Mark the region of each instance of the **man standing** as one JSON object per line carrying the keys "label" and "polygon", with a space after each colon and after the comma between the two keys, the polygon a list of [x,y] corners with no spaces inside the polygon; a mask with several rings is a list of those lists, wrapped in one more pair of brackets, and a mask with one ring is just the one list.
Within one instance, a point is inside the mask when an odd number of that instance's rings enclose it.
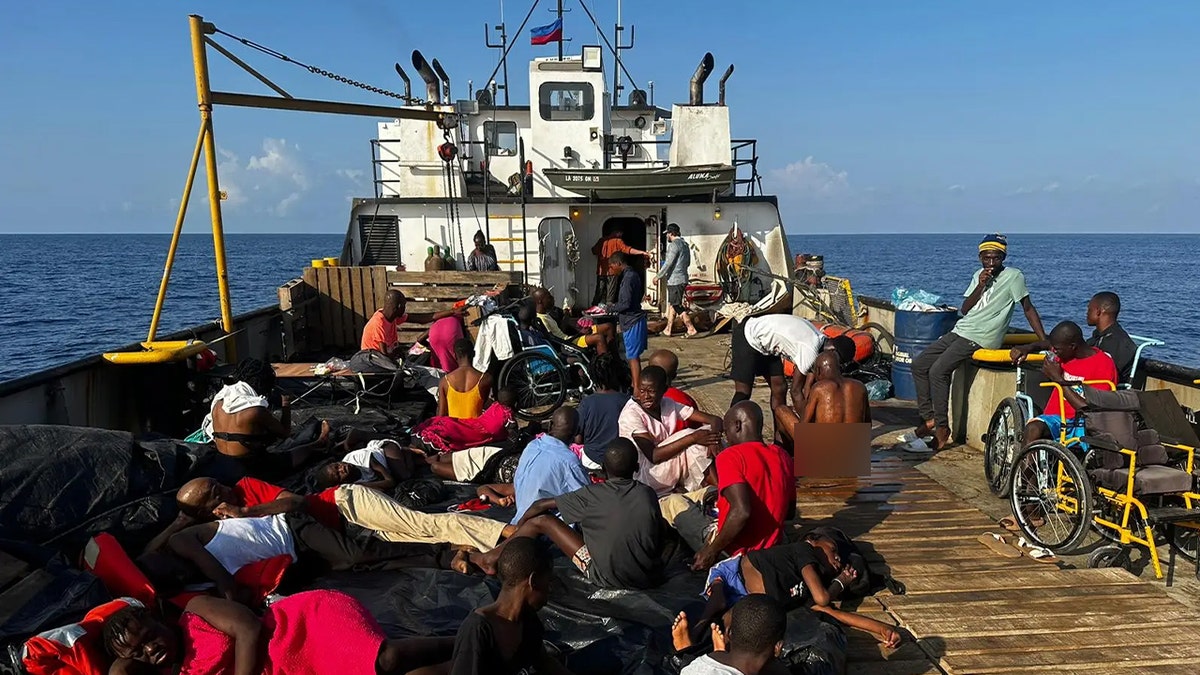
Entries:
{"label": "man standing", "polygon": [[624,242],[623,237],[624,232],[622,227],[618,226],[596,242],[592,249],[592,253],[597,256],[597,286],[593,300],[593,305],[615,303],[618,298],[618,284],[620,272],[613,263],[613,255],[617,253],[644,256],[645,252],[633,248]]}
{"label": "man standing", "polygon": [[793,315],[771,314],[748,318],[734,324],[732,332],[732,378],[735,384],[735,393],[730,403],[731,407],[742,401],[750,399],[756,377],[761,375],[767,379],[771,389],[771,410],[787,405],[787,389],[781,357],[787,357],[795,366],[791,391],[794,404],[798,407],[812,384],[811,368],[820,351],[828,349],[836,349],[843,364],[853,361],[855,346],[852,339],[843,335],[828,339],[807,320]]}
{"label": "man standing", "polygon": [[[1087,324],[1095,328],[1092,335],[1087,341],[1087,345],[1101,349],[1113,358],[1118,372],[1118,383],[1130,385],[1138,347],[1117,320],[1120,310],[1120,298],[1115,292],[1101,292],[1094,295],[1087,306]],[[1021,363],[1031,353],[1048,349],[1051,344],[1047,341],[1040,341],[1027,345],[1012,347],[1011,354],[1014,362]]]}
{"label": "man standing", "polygon": [[912,361],[912,371],[918,399],[918,408],[923,422],[915,431],[918,438],[934,434],[934,448],[944,448],[950,440],[949,417],[949,392],[953,372],[979,349],[995,349],[1001,346],[1010,323],[1013,307],[1019,303],[1030,325],[1041,341],[1047,338],[1039,314],[1030,299],[1023,274],[1019,269],[1003,266],[1007,250],[1007,239],[1002,233],[985,236],[979,247],[981,269],[976,272],[966,291],[961,311],[963,315],[952,331],[933,344]]}
{"label": "man standing", "polygon": [[681,235],[679,226],[675,223],[670,223],[666,228],[667,244],[664,259],[655,280],[667,279],[667,308],[666,315],[667,325],[663,332],[663,336],[670,337],[677,312],[687,329],[686,337],[692,337],[698,333],[683,305],[684,291],[688,280],[691,257],[690,249]]}
{"label": "man standing", "polygon": [[644,278],[630,266],[627,256],[622,253],[615,253],[612,257],[612,264],[619,277],[619,290],[616,303],[613,308],[617,315],[626,359],[630,366],[633,388],[637,389],[641,371],[640,357],[647,347],[647,314],[642,308],[642,301],[645,291]]}

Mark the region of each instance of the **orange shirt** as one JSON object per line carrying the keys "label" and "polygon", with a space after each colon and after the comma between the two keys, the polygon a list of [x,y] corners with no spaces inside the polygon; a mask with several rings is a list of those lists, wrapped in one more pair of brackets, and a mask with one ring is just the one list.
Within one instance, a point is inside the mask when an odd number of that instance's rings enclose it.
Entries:
{"label": "orange shirt", "polygon": [[598,274],[605,276],[614,276],[616,273],[609,260],[612,255],[617,252],[628,254],[634,249],[618,237],[613,237],[602,240],[598,257]]}
{"label": "orange shirt", "polygon": [[365,350],[376,350],[388,354],[396,347],[398,341],[397,328],[407,320],[407,313],[394,321],[388,321],[384,316],[381,310],[377,310],[368,321],[363,332],[360,349]]}

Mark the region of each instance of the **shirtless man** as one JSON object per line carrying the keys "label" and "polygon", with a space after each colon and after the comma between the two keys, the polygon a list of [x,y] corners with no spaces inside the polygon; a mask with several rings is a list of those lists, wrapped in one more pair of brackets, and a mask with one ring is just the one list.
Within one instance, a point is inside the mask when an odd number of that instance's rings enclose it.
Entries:
{"label": "shirtless man", "polygon": [[593,332],[587,334],[568,336],[548,312],[554,307],[554,298],[548,290],[539,287],[532,294],[538,319],[540,320],[548,334],[559,340],[572,343],[577,346],[594,348],[598,354],[605,354],[615,342],[615,325],[611,323],[598,323],[594,324]]}
{"label": "shirtless man", "polygon": [[839,358],[836,353],[828,351],[822,353],[814,363],[815,381],[807,397],[795,404],[803,406],[803,411],[787,406],[777,406],[774,411],[777,427],[789,438],[795,439],[795,427],[802,423],[871,423],[869,398],[866,388],[859,380],[842,377]]}
{"label": "shirtless man", "polygon": [[219,453],[237,461],[239,473],[267,477],[284,475],[303,465],[315,454],[328,448],[329,424],[323,421],[319,437],[313,442],[292,447],[289,452],[267,452],[269,447],[289,437],[291,433],[290,401],[286,396],[282,398],[281,414],[278,420],[270,411],[267,397],[274,388],[276,378],[272,365],[253,359],[245,359],[239,363],[232,377],[236,381],[222,388],[213,400],[210,413],[203,422],[202,431],[215,445]]}

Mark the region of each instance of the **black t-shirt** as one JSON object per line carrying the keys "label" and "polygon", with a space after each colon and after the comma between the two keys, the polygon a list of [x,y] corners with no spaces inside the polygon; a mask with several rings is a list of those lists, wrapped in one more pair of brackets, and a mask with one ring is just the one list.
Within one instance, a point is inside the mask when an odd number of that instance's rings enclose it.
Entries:
{"label": "black t-shirt", "polygon": [[533,675],[545,652],[543,642],[544,628],[535,611],[527,610],[521,615],[521,644],[511,659],[504,659],[503,651],[497,643],[495,630],[492,621],[477,611],[471,613],[462,624],[456,636],[452,660],[451,675]]}
{"label": "black t-shirt", "polygon": [[584,397],[578,409],[579,425],[584,441],[584,453],[595,463],[602,464],[604,454],[609,443],[619,436],[619,420],[620,414],[630,396],[624,393],[611,392],[592,394]]}
{"label": "black t-shirt", "polygon": [[665,526],[655,491],[643,483],[628,479],[612,479],[604,483],[590,485],[557,498],[556,502],[562,519],[569,524],[580,523],[583,538],[592,559],[591,579],[601,587],[633,589],[651,588],[661,583],[663,568],[662,556]]}
{"label": "black t-shirt", "polygon": [[1093,331],[1091,338],[1087,341],[1088,345],[1098,348],[1107,353],[1112,357],[1118,373],[1120,383],[1129,383],[1134,366],[1134,361],[1137,347],[1132,339],[1119,323],[1114,323],[1108,330],[1102,333],[1098,330]]}
{"label": "black t-shirt", "polygon": [[801,572],[807,565],[818,565],[819,572],[818,554],[811,544],[802,541],[794,543],[779,545],[770,548],[748,551],[745,555],[753,567],[758,570],[763,579],[766,594],[783,603],[802,602],[812,597],[811,590],[807,588]]}

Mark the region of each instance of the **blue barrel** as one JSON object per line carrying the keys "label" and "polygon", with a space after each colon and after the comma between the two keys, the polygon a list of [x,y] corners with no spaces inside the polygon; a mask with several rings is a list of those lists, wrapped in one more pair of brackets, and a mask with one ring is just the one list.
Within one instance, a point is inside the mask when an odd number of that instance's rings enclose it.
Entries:
{"label": "blue barrel", "polygon": [[913,400],[917,398],[912,372],[912,361],[928,347],[952,330],[959,316],[957,310],[928,312],[910,311],[895,311],[894,335],[895,341],[892,370],[893,398],[905,400]]}

